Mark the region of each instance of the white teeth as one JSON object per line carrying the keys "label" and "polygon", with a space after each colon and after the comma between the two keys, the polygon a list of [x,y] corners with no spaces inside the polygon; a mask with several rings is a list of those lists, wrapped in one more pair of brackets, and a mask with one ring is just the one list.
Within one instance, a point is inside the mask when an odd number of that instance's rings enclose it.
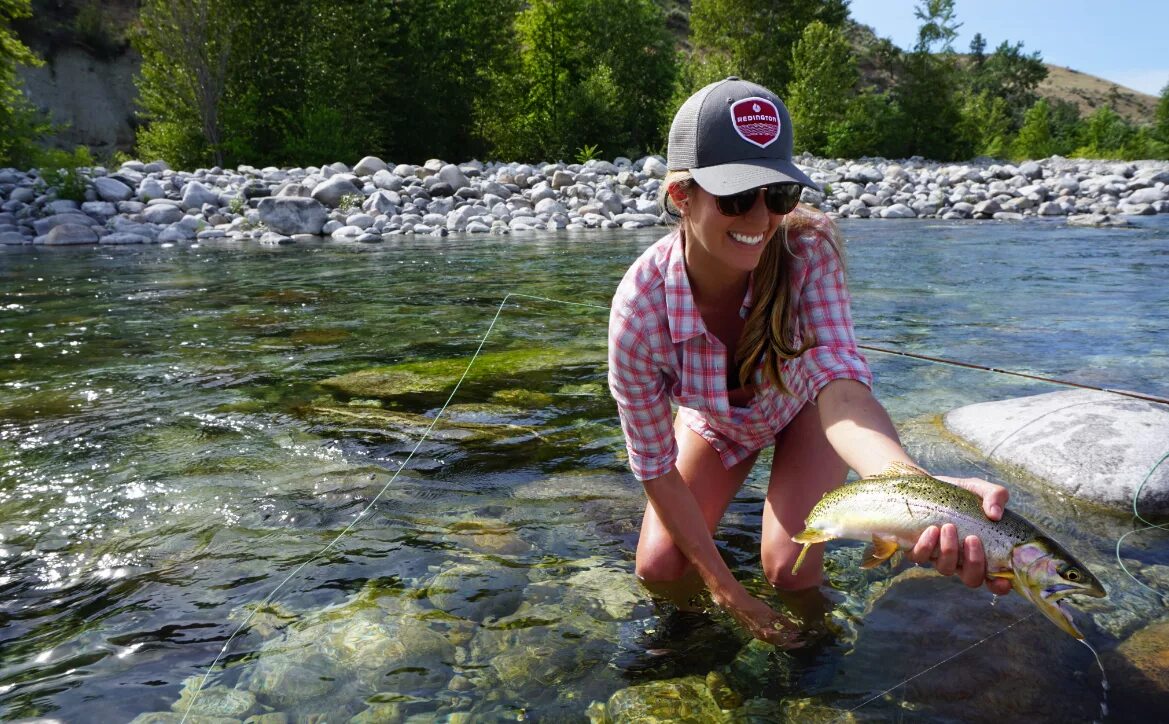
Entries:
{"label": "white teeth", "polygon": [[741,243],[749,245],[755,245],[761,243],[765,235],[762,234],[751,236],[746,235],[734,232],[729,232],[732,238]]}

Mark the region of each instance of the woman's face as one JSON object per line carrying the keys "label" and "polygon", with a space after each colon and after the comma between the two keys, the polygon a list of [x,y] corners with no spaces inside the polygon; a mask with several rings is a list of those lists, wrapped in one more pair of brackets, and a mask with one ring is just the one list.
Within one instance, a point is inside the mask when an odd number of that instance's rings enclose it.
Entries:
{"label": "woman's face", "polygon": [[725,216],[718,208],[714,196],[694,183],[688,188],[683,215],[687,233],[686,261],[690,269],[701,263],[705,268],[720,267],[727,271],[750,272],[757,266],[765,246],[771,241],[783,220],[783,215],[771,213],[763,201],[761,190],[757,190],[756,201],[749,211],[740,216]]}

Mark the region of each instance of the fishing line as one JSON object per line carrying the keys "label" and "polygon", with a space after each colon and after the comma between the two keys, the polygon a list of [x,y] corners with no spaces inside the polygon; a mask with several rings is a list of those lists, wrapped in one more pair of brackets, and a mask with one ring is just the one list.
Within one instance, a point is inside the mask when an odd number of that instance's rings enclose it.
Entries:
{"label": "fishing line", "polygon": [[609,311],[609,307],[593,304],[554,299],[532,295],[509,292],[500,303],[487,329],[450,394],[410,452],[387,482],[349,524],[318,552],[297,566],[269,592],[267,596],[250,610],[244,619],[229,636],[199,682],[185,711],[180,724],[185,723],[208,679],[227,651],[231,643],[246,627],[258,611],[272,602],[278,592],[310,564],[318,560],[348,535],[373,507],[396,480],[427,439],[435,426],[458,392],[499,319],[509,299],[515,297]]}
{"label": "fishing line", "polygon": [[886,695],[904,685],[957,658],[971,650],[996,637],[1017,625],[1033,617],[1038,611],[1033,612],[974,643],[918,673],[883,691],[875,695],[849,710],[845,713],[850,714]]}
{"label": "fishing line", "polygon": [[[320,550],[297,566],[276,585],[261,602],[253,607],[244,619],[229,636],[199,682],[183,715],[181,723],[186,723],[203,688],[234,640],[247,626],[258,611],[272,602],[278,593],[305,568],[322,557],[352,531],[382,497],[417,453],[455,397],[482,350],[508,302],[512,297],[592,309],[610,311],[608,306],[550,298],[536,295],[509,292],[503,298],[476,349],[448,397],[412,449],[387,482],[351,522]],[[980,365],[881,348],[869,345],[857,345],[862,349],[943,364],[1027,378],[1057,384],[1096,390],[1169,405],[1169,399],[1088,385]],[[853,712],[905,684],[943,665],[1034,616],[1034,612],[1009,625],[862,703],[848,712]],[[1144,520],[1136,511],[1136,495],[1134,495],[1134,514],[1152,528],[1164,528]]]}

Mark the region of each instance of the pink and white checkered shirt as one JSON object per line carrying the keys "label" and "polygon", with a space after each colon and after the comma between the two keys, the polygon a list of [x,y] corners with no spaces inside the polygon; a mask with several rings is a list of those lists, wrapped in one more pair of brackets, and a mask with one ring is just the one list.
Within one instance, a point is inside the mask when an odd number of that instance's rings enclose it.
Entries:
{"label": "pink and white checkered shirt", "polygon": [[[613,298],[609,329],[609,387],[617,404],[633,474],[642,481],[668,473],[678,456],[670,404],[677,403],[679,419],[713,445],[727,469],[774,442],[776,435],[831,380],[848,377],[872,386],[871,372],[856,347],[850,313],[850,301],[842,267],[828,240],[827,217],[788,237],[795,258],[792,270],[800,330],[812,330],[817,345],[782,366],[782,377],[793,394],[783,394],[756,369],[753,378],[755,393],[747,408],[729,404],[727,350],[721,341],[706,329],[692,294],[684,262],[682,233],[676,230],[649,247],[627,271]],[[744,317],[751,305],[750,287],[739,311]]]}

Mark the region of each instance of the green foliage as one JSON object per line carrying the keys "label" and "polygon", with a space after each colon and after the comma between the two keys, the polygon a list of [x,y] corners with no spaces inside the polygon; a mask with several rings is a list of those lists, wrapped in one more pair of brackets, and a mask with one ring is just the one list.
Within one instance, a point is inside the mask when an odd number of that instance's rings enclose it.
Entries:
{"label": "green foliage", "polygon": [[73,40],[89,51],[94,57],[110,59],[124,51],[126,40],[117,32],[97,0],[91,0],[79,7],[73,22]]}
{"label": "green foliage", "polygon": [[339,200],[337,209],[345,213],[350,213],[361,210],[363,203],[365,199],[363,195],[359,194],[345,194]]}
{"label": "green foliage", "polygon": [[40,168],[40,177],[45,189],[52,192],[59,199],[66,199],[81,202],[85,201],[85,194],[89,181],[86,170],[93,166],[94,160],[88,149],[83,146],[77,146],[72,153],[57,149],[41,151]]}
{"label": "green foliage", "polygon": [[1035,89],[1047,77],[1048,72],[1038,52],[1024,55],[1021,42],[1012,45],[1005,40],[982,64],[972,64],[968,85],[973,93],[986,93],[1004,100],[1012,121],[1012,130],[1016,129],[1023,123],[1023,113],[1039,99]]}
{"label": "green foliage", "polygon": [[1154,139],[1164,144],[1169,144],[1169,82],[1162,88],[1155,112],[1152,134]]}
{"label": "green foliage", "polygon": [[894,99],[888,94],[865,92],[850,100],[843,120],[830,124],[825,152],[830,156],[852,158],[864,156],[905,157],[908,143],[905,133],[906,126],[903,111]]}
{"label": "green foliage", "polygon": [[476,118],[494,153],[508,158],[558,158],[571,156],[572,150],[595,141],[605,155],[634,153],[660,145],[660,132],[676,72],[672,41],[661,9],[650,0],[535,0],[516,18],[515,29],[520,48],[518,72],[494,77],[493,90],[476,106]]}
{"label": "green foliage", "polygon": [[1010,114],[1005,100],[1000,97],[993,97],[986,91],[976,94],[966,90],[962,95],[961,118],[959,136],[965,155],[977,156],[1006,157],[1010,148]]}
{"label": "green foliage", "polygon": [[1133,137],[1136,130],[1109,106],[1105,105],[1098,108],[1083,124],[1080,136],[1081,145],[1073,152],[1077,156],[1088,158],[1131,158],[1129,154],[1133,149]]}
{"label": "green foliage", "polygon": [[728,72],[714,78],[695,78],[700,81],[690,92],[713,80],[733,74],[758,83],[783,96],[793,78],[791,53],[785,50],[794,47],[807,25],[816,20],[831,28],[841,28],[848,15],[847,0],[805,0],[801,2],[786,2],[782,0],[693,0],[691,7],[691,43],[697,56]]}
{"label": "green foliage", "polygon": [[50,127],[46,118],[34,108],[24,95],[16,70],[17,65],[39,66],[42,62],[17,37],[11,28],[12,21],[30,17],[30,0],[0,0],[0,165],[28,167],[36,160],[37,144],[48,131]]}
{"label": "green foliage", "polygon": [[958,33],[961,23],[956,22],[954,4],[955,0],[921,0],[919,5],[915,10],[915,17],[921,21],[918,32],[918,39],[914,51],[921,53],[933,53],[935,45],[940,43],[940,52],[953,52],[952,44]]}
{"label": "green foliage", "polygon": [[839,28],[832,28],[818,21],[814,21],[806,26],[793,51],[792,67],[794,78],[788,88],[787,102],[792,119],[797,149],[818,154],[825,150],[831,125],[844,119],[851,94],[859,76],[849,42]]}
{"label": "green foliage", "polygon": [[1054,151],[1054,146],[1052,138],[1050,107],[1046,99],[1040,99],[1026,111],[1023,124],[1019,131],[1012,148],[1014,159],[1037,159],[1049,157]]}
{"label": "green foliage", "polygon": [[[960,25],[954,19],[953,0],[924,0],[914,14],[922,21],[914,51],[905,55],[900,64],[893,94],[903,113],[908,153],[936,160],[953,160],[968,155],[969,151],[962,142],[960,96],[961,75],[951,46]],[[942,52],[934,54],[933,46],[940,43]]]}
{"label": "green foliage", "polygon": [[596,159],[600,156],[598,155],[599,146],[595,144],[587,144],[577,149],[575,160],[578,164],[583,164]]}

